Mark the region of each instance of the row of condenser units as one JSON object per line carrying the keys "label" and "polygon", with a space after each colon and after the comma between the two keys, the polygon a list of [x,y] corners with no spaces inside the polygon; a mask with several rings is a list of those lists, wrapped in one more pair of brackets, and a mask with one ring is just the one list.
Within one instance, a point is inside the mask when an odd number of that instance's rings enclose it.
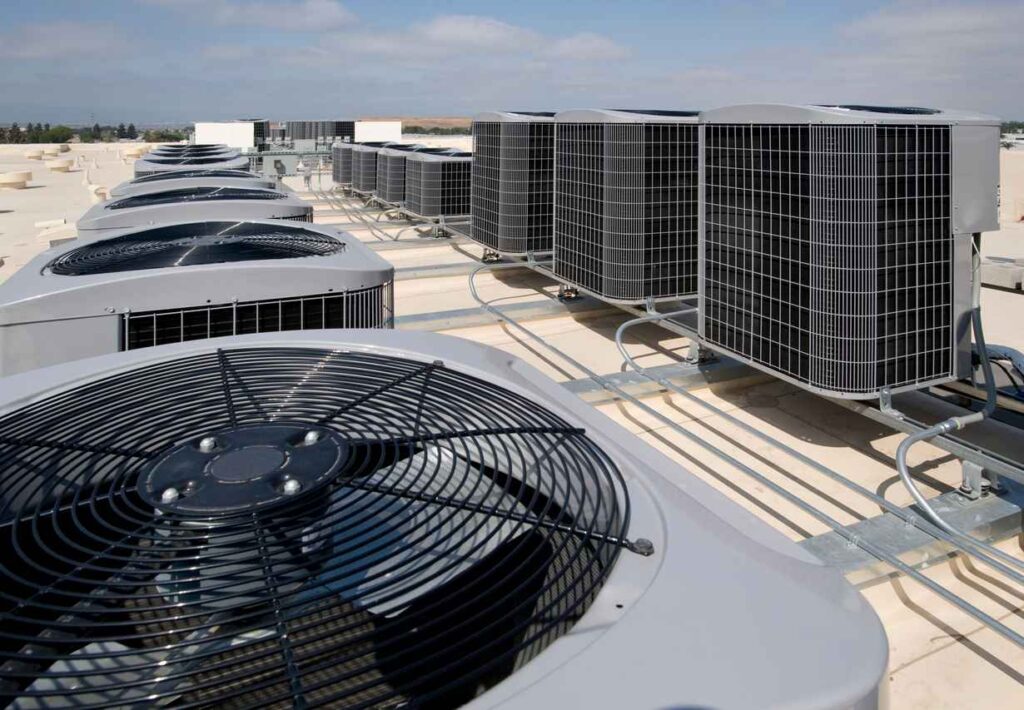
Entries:
{"label": "row of condenser units", "polygon": [[614,303],[645,305],[666,313],[676,301],[696,306],[690,323],[701,343],[811,390],[840,397],[866,398],[963,377],[969,373],[973,235],[997,228],[999,120],[968,113],[905,107],[744,105],[703,112],[584,110],[549,113],[493,112],[475,117],[471,189],[471,238],[504,256],[545,255],[545,266],[561,283]]}
{"label": "row of condenser units", "polygon": [[279,187],[277,180],[243,170],[225,146],[164,146],[136,163],[136,177],[111,189],[110,199],[91,208],[76,222],[77,237],[41,253],[0,285],[0,376],[92,356],[230,335],[337,328],[390,328],[393,324],[393,267],[349,233],[313,223],[313,204]]}
{"label": "row of condenser units", "polygon": [[332,174],[335,185],[349,187],[358,194],[373,197],[383,202],[400,207],[409,214],[430,219],[468,217],[471,203],[472,153],[454,148],[442,148],[395,142],[363,142],[359,143],[336,143],[332,148]]}

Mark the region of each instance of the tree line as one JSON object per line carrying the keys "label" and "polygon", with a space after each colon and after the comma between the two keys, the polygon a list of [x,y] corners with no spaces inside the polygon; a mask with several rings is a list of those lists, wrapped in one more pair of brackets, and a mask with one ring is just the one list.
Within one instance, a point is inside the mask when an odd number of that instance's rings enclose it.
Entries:
{"label": "tree line", "polygon": [[186,137],[183,131],[169,129],[147,130],[141,134],[133,123],[113,125],[101,125],[97,123],[90,127],[73,128],[65,125],[52,126],[48,123],[29,123],[23,128],[17,123],[13,123],[8,127],[0,126],[0,143],[30,144],[43,143],[65,143],[77,135],[81,143],[112,142],[125,139],[132,140],[141,137],[148,142],[165,142],[182,140]]}

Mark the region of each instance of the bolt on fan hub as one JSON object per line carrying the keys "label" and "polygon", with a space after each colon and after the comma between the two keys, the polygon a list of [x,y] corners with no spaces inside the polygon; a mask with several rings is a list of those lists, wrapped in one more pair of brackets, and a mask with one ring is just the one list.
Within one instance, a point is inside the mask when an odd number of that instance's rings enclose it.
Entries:
{"label": "bolt on fan hub", "polygon": [[333,431],[302,424],[259,424],[231,428],[195,437],[176,446],[157,460],[143,476],[139,488],[140,494],[147,503],[166,513],[205,517],[227,515],[246,510],[265,508],[312,492],[328,482],[348,459],[351,449],[348,443]]}

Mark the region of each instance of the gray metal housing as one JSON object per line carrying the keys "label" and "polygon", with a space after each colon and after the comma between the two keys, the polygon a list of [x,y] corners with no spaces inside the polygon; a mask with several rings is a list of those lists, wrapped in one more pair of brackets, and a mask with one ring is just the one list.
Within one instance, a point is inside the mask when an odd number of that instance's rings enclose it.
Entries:
{"label": "gray metal housing", "polygon": [[593,110],[567,110],[556,115],[553,244],[553,271],[561,281],[612,302],[632,304],[675,299],[697,293],[699,146],[698,111]]}
{"label": "gray metal housing", "polygon": [[139,159],[134,164],[134,176],[137,178],[157,173],[199,169],[224,170],[249,170],[249,158],[237,156],[222,158],[217,156],[193,158],[177,158]]}
{"label": "gray metal housing", "polygon": [[[301,328],[365,326],[391,327],[393,267],[350,234],[326,227],[267,220],[247,220],[234,225],[262,224],[271,226],[276,231],[312,232],[339,241],[343,247],[331,255],[219,263],[71,276],[53,274],[47,267],[54,259],[81,246],[81,242],[71,242],[41,253],[0,286],[0,376],[76,359],[127,349],[126,332],[144,319],[153,319],[154,325],[171,329],[166,342],[176,342],[187,312],[194,315],[219,309],[232,309],[231,332],[244,332],[241,309],[255,305],[257,311],[298,307],[307,315],[313,312],[310,303],[327,313],[325,303],[345,314],[339,324],[303,321]],[[136,235],[144,241],[164,227],[106,233],[105,239]],[[229,233],[232,224],[214,222],[200,225],[211,234]]]}
{"label": "gray metal housing", "polygon": [[388,143],[366,143],[354,145],[351,150],[351,184],[353,189],[366,193],[372,193],[376,187],[377,175],[377,153]]}
{"label": "gray metal housing", "polygon": [[180,158],[211,158],[216,157],[226,159],[237,157],[242,154],[238,150],[233,148],[224,147],[222,148],[203,149],[197,150],[169,151],[156,150],[145,154],[140,158],[144,160],[157,159]]}
{"label": "gray metal housing", "polygon": [[309,348],[393,355],[429,364],[441,359],[446,367],[473,375],[539,404],[597,444],[625,476],[630,502],[629,539],[650,539],[654,552],[649,558],[623,551],[590,607],[569,632],[466,707],[523,709],[577,707],[599,710],[629,708],[884,708],[889,644],[874,610],[837,570],[824,565],[775,530],[529,366],[506,353],[462,339],[426,333],[358,330],[264,334],[212,341],[196,341],[85,360],[9,378],[0,389],[0,413],[4,414],[80,385],[142,367],[220,349],[251,348]]}
{"label": "gray metal housing", "polygon": [[471,238],[486,248],[507,255],[523,255],[533,252],[549,252],[552,247],[552,214],[554,146],[554,112],[495,112],[477,114],[473,119],[474,158],[472,166]]}
{"label": "gray metal housing", "polygon": [[210,186],[277,189],[279,185],[277,178],[267,177],[246,171],[234,170],[189,170],[172,173],[160,173],[123,182],[110,190],[110,196],[114,198],[153,193],[182,188]]}
{"label": "gray metal housing", "polygon": [[406,192],[404,207],[410,212],[427,218],[465,216],[470,214],[471,193],[472,152],[457,152],[437,154],[417,152],[408,155],[405,162],[406,180],[405,188]]}
{"label": "gray metal housing", "polygon": [[[175,189],[125,196],[94,205],[79,219],[76,225],[80,237],[104,236],[110,231],[138,228],[176,222],[218,220],[254,220],[277,219],[313,222],[313,205],[289,192],[262,188],[225,186],[184,186]],[[140,206],[130,206],[138,202]]]}
{"label": "gray metal housing", "polygon": [[377,155],[377,179],[374,194],[382,201],[396,205],[404,204],[406,197],[406,167],[409,156],[420,154],[441,154],[452,152],[451,148],[428,147],[420,144],[413,144],[407,146],[382,148]]}
{"label": "gray metal housing", "polygon": [[999,119],[965,112],[915,108],[761,105],[744,105],[703,112],[700,318],[699,331],[704,344],[815,392],[834,397],[865,399],[964,377],[970,373],[971,234],[997,228]]}

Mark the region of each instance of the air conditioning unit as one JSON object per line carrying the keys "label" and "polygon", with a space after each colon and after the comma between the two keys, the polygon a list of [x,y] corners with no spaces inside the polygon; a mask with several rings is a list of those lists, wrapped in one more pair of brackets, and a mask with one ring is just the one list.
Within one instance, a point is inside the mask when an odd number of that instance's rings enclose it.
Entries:
{"label": "air conditioning unit", "polygon": [[109,190],[111,197],[124,197],[189,187],[204,187],[208,186],[229,187],[276,188],[278,184],[277,178],[268,178],[255,173],[239,170],[185,170],[167,173],[159,173],[127,181]]}
{"label": "air conditioning unit", "polygon": [[391,328],[393,267],[350,235],[330,229],[281,221],[220,221],[174,223],[147,229],[119,232],[101,240],[63,245],[39,255],[0,286],[0,375],[104,353],[242,333],[325,328]]}
{"label": "air conditioning unit", "polygon": [[632,304],[675,299],[697,293],[698,247],[699,128],[697,111],[573,110],[556,115],[553,262],[553,272],[563,282],[612,302]]}
{"label": "air conditioning unit", "polygon": [[141,177],[164,172],[188,171],[197,169],[212,170],[249,170],[249,158],[241,156],[233,157],[215,156],[201,157],[145,157],[134,162],[134,177]]}
{"label": "air conditioning unit", "polygon": [[379,151],[386,147],[411,147],[412,144],[369,142],[356,144],[352,149],[352,188],[364,194],[371,194],[375,191],[377,184],[377,159]]}
{"label": "air conditioning unit", "polygon": [[224,145],[194,145],[181,145],[181,147],[167,148],[157,148],[146,155],[157,156],[163,158],[182,158],[186,157],[197,158],[208,156],[216,156],[229,155],[236,156],[240,154],[236,149],[230,148]]}
{"label": "air conditioning unit", "polygon": [[313,223],[313,207],[311,203],[288,193],[276,190],[250,187],[225,187],[204,186],[200,187],[185,187],[159,192],[132,195],[113,199],[93,206],[79,219],[76,226],[80,237],[93,237],[98,233],[177,222],[195,222],[220,220],[280,219]]}
{"label": "air conditioning unit", "polygon": [[751,105],[704,112],[703,208],[701,254],[700,336],[707,345],[810,390],[834,397],[867,398],[955,379],[970,374],[971,234],[997,228],[999,121],[991,117],[935,109],[856,106]]}
{"label": "air conditioning unit", "polygon": [[411,213],[427,218],[466,216],[470,214],[471,191],[472,153],[455,151],[441,154],[421,153],[409,153],[405,163],[406,181],[404,206]]}
{"label": "air conditioning unit", "polygon": [[507,255],[524,255],[530,252],[550,252],[552,247],[552,215],[554,147],[554,112],[488,112],[476,116],[473,121],[474,155],[472,170],[471,238],[486,248]]}
{"label": "air conditioning unit", "polygon": [[350,142],[337,142],[332,145],[332,178],[335,186],[350,186],[352,182],[352,157],[354,144]]}
{"label": "air conditioning unit", "polygon": [[431,148],[419,145],[404,147],[392,147],[382,148],[377,154],[377,177],[374,195],[384,202],[396,205],[404,203],[406,196],[406,164],[408,156],[416,154],[441,154],[452,151],[450,148]]}
{"label": "air conditioning unit", "polygon": [[842,576],[515,357],[461,339],[400,331],[331,331],[245,336],[101,357],[10,378],[0,390],[0,583],[4,591],[2,699],[16,707],[351,707],[656,708],[711,707],[875,708],[885,704],[888,650],[884,630],[870,605]]}

